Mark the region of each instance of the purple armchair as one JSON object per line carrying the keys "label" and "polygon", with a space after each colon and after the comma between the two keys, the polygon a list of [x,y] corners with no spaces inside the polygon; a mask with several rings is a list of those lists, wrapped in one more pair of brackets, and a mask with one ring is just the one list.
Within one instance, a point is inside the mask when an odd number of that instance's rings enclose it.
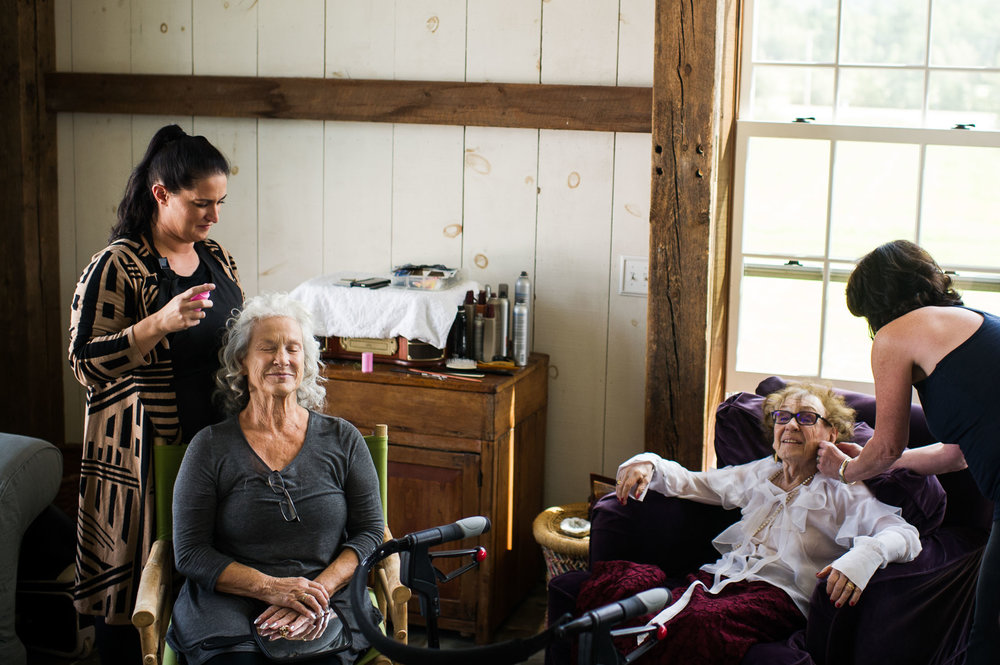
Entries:
{"label": "purple armchair", "polygon": [[[992,520],[992,504],[981,495],[967,471],[926,478],[899,469],[866,482],[880,500],[901,507],[904,517],[920,530],[923,551],[912,563],[892,564],[876,572],[856,607],[834,608],[820,582],[812,596],[806,627],[783,642],[753,645],[743,660],[743,665],[881,665],[885,663],[926,663],[930,665],[958,665],[963,662],[979,564]],[[643,503],[632,500],[622,507],[612,495],[599,500],[592,510],[590,565],[610,559],[658,565],[669,578],[681,580],[684,575],[719,557],[711,539],[739,517],[740,513],[650,492]],[[772,453],[760,425],[762,397],[784,386],[783,379],[772,377],[759,384],[756,394],[742,393],[732,396],[717,408],[715,447],[719,466],[745,463]],[[548,590],[549,618],[552,622],[566,613],[578,614],[577,596],[590,571],[575,571],[552,578]],[[874,397],[841,390],[849,405],[857,411],[856,441],[863,443],[870,437],[875,418]],[[934,442],[918,406],[911,411],[910,447],[916,447]],[[570,663],[569,644],[558,643],[548,650],[547,664]]]}

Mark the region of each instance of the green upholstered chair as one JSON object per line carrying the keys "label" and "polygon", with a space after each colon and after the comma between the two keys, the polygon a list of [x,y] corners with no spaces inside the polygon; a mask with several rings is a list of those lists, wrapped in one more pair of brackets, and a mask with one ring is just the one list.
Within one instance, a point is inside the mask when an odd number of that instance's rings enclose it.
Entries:
{"label": "green upholstered chair", "polygon": [[[154,442],[153,466],[157,525],[155,541],[141,575],[132,622],[139,632],[144,665],[176,665],[178,658],[164,640],[175,595],[172,583],[175,574],[172,553],[172,522],[171,507],[174,483],[186,446],[168,445],[159,440]],[[383,561],[373,572],[373,578],[370,583],[372,598],[388,621],[382,630],[389,631],[394,639],[406,644],[408,631],[407,606],[411,591],[399,582],[399,556],[393,555]],[[384,518],[387,510],[387,472],[388,438],[386,425],[377,425],[375,434],[365,437],[378,475]],[[392,664],[390,660],[372,648],[357,663],[360,664],[383,665]],[[384,539],[390,539],[391,535],[386,525]]]}

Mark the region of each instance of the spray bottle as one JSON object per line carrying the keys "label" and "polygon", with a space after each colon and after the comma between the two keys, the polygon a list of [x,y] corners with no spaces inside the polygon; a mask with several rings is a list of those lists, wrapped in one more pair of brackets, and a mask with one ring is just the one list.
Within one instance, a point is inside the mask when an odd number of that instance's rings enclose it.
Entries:
{"label": "spray bottle", "polygon": [[515,303],[513,309],[513,351],[515,366],[526,366],[531,350],[531,343],[530,339],[531,331],[532,304],[531,283],[526,271],[522,271],[515,284]]}

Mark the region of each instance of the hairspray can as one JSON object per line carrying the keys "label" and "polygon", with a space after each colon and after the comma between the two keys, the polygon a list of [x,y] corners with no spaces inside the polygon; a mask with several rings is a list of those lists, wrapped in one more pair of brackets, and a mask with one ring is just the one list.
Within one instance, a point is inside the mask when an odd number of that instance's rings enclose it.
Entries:
{"label": "hairspray can", "polygon": [[498,354],[504,358],[509,357],[510,353],[509,341],[510,333],[510,302],[508,296],[508,285],[505,283],[501,283],[498,288],[497,307],[496,315],[499,339],[499,350]]}
{"label": "hairspray can", "polygon": [[525,343],[526,353],[530,355],[531,349],[531,339],[533,308],[533,303],[532,286],[530,280],[526,271],[522,271],[515,284],[515,304],[520,303],[525,304]]}
{"label": "hairspray can", "polygon": [[486,309],[486,313],[483,319],[483,339],[480,360],[486,362],[490,362],[494,360],[496,355],[497,341],[497,329],[495,315],[495,311],[493,305],[487,304]]}
{"label": "hairspray can", "polygon": [[472,359],[481,360],[482,356],[484,329],[484,319],[483,314],[476,312],[474,322],[474,339],[473,350],[471,355]]}
{"label": "hairspray can", "polygon": [[528,361],[528,308],[527,304],[520,302],[515,302],[513,309],[513,357],[515,365],[520,366],[526,366]]}

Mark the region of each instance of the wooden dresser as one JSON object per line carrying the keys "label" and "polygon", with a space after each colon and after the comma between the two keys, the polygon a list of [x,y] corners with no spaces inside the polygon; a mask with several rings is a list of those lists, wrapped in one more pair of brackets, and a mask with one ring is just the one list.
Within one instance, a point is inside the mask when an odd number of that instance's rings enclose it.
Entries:
{"label": "wooden dresser", "polygon": [[[511,376],[488,375],[480,382],[427,378],[401,372],[401,367],[376,363],[374,373],[362,373],[358,362],[328,362],[322,373],[327,380],[327,413],[347,419],[367,435],[379,422],[389,425],[388,488],[389,527],[395,536],[450,523],[467,516],[484,515],[492,521],[492,529],[478,538],[445,544],[433,550],[484,546],[489,555],[480,567],[439,586],[441,601],[439,627],[474,634],[477,644],[490,643],[495,629],[543,576],[541,550],[533,538],[532,523],[542,508],[545,449],[548,356],[534,353],[528,365]],[[469,560],[437,559],[434,564],[446,573]],[[410,616],[413,623],[424,623],[414,599]]]}

